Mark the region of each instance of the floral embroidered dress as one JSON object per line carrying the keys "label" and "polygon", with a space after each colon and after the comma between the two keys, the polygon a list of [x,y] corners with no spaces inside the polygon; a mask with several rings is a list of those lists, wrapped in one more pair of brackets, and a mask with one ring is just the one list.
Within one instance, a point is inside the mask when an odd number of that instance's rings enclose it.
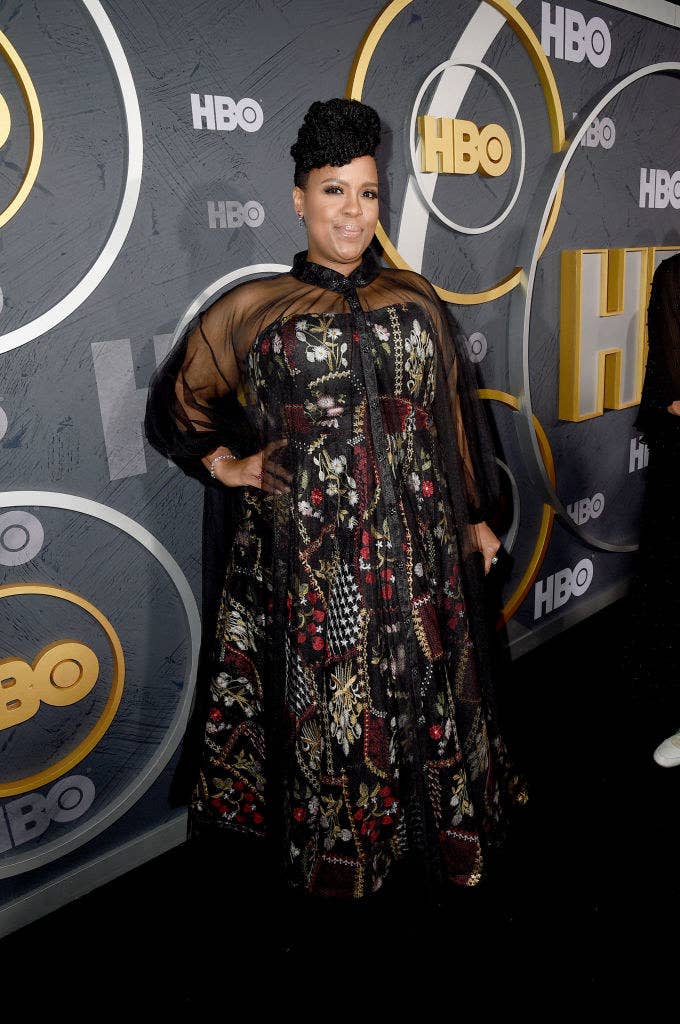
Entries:
{"label": "floral embroidered dress", "polygon": [[[369,250],[349,277],[296,255],[291,273],[239,284],[214,302],[188,329],[151,384],[146,433],[156,447],[209,486],[204,536],[229,538],[204,624],[204,655],[194,720],[201,734],[193,749],[191,820],[267,840],[288,883],[305,891],[349,900],[379,890],[396,862],[408,857],[418,862],[427,881],[474,885],[482,876],[486,846],[501,830],[505,801],[516,787],[496,724],[488,643],[482,611],[482,559],[475,549],[474,523],[485,517],[494,492],[494,461],[479,403],[442,305],[431,285],[417,273],[381,268]],[[268,458],[291,475],[288,493],[271,494],[255,487],[215,488],[199,458],[222,443],[241,458],[273,442],[284,441]],[[212,563],[210,540],[203,545],[206,561]]]}

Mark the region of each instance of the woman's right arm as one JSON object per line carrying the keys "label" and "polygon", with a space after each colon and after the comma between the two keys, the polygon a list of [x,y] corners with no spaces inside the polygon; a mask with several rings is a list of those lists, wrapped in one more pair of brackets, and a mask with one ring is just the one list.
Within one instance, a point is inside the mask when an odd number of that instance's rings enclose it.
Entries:
{"label": "woman's right arm", "polygon": [[[241,370],[253,337],[253,297],[247,286],[237,286],[217,300],[192,323],[152,378],[144,427],[150,443],[187,473],[207,484],[215,480],[228,487],[253,486],[272,493],[285,492],[291,476],[268,457],[287,441],[280,440],[264,445],[256,424],[258,418],[239,401]],[[213,461],[221,455],[235,456]]]}
{"label": "woman's right arm", "polygon": [[[224,451],[235,455],[239,461],[257,450],[257,440],[252,422],[239,400],[240,368],[248,342],[237,288],[225,294],[194,319],[152,378],[149,389],[145,420],[145,429],[148,440],[159,452],[176,463],[184,472],[206,483],[211,482],[209,457]],[[215,466],[216,472],[223,466],[221,461]]]}

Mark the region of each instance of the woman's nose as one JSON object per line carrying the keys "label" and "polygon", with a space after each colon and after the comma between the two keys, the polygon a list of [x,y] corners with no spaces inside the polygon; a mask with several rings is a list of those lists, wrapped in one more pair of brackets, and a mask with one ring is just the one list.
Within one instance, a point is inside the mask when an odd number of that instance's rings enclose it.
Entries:
{"label": "woman's nose", "polygon": [[347,214],[359,215],[361,212],[361,205],[358,198],[358,195],[355,195],[350,192],[346,192],[345,197],[345,202],[343,206],[343,211]]}

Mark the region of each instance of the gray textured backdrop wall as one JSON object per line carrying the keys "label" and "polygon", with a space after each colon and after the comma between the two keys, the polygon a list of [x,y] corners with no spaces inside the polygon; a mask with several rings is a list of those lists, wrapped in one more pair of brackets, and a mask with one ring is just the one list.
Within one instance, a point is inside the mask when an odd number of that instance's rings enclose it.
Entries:
{"label": "gray textured backdrop wall", "polygon": [[[144,444],[142,422],[148,378],[191,315],[227,286],[248,276],[285,270],[305,241],[292,210],[290,145],[310,101],[348,93],[375,105],[383,119],[381,230],[387,260],[423,271],[451,304],[479,373],[497,433],[507,495],[503,535],[514,562],[504,596],[508,640],[516,653],[622,593],[631,570],[646,454],[633,426],[644,362],[645,309],[651,276],[658,261],[680,247],[679,32],[675,7],[660,1],[643,4],[647,17],[622,10],[631,5],[570,0],[570,7],[533,0],[395,0],[391,2],[304,0],[220,3],[124,0],[0,3],[0,289],[0,908],[4,932],[182,839],[185,816],[167,805],[168,781],[191,701],[199,636],[200,488]],[[490,174],[468,173],[480,154]]]}

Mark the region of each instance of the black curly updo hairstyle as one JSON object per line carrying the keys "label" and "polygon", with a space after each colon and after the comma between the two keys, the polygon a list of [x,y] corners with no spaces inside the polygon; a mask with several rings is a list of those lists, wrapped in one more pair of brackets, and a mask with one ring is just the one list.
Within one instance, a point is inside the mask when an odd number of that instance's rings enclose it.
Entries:
{"label": "black curly updo hairstyle", "polygon": [[381,137],[380,121],[377,113],[373,108],[359,101],[342,98],[334,98],[324,102],[318,101],[313,102],[307,112],[298,133],[297,141],[291,146],[290,152],[295,162],[294,184],[302,188],[306,187],[309,171],[327,165],[340,167],[361,156],[374,156]]}

